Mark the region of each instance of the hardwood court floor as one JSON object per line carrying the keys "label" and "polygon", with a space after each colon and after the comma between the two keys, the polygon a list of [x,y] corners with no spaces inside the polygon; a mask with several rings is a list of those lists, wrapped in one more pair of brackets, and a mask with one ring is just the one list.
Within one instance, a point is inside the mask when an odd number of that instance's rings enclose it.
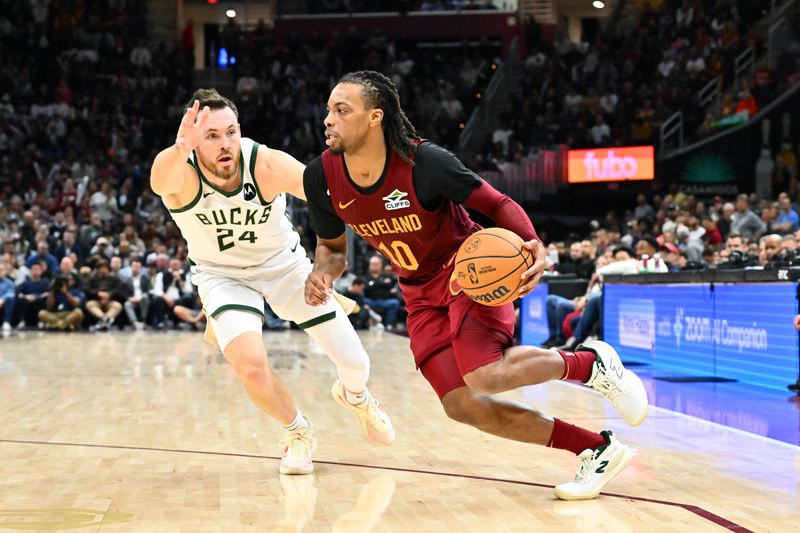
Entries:
{"label": "hardwood court floor", "polygon": [[0,340],[0,530],[159,531],[489,531],[693,531],[800,531],[800,449],[653,407],[644,425],[628,429],[599,394],[564,382],[532,387],[508,394],[568,420],[596,430],[610,428],[638,451],[634,463],[607,488],[609,492],[590,502],[561,502],[552,495],[552,486],[574,476],[576,459],[568,453],[501,440],[447,420],[423,377],[414,370],[407,339],[382,332],[362,335],[373,362],[371,387],[392,415],[399,439],[391,448],[374,447],[362,437],[352,416],[334,403],[328,392],[336,370],[304,333],[265,333],[271,359],[317,430],[316,473],[312,476],[280,477],[277,470],[281,429],[252,405],[228,365],[196,333],[27,334]]}

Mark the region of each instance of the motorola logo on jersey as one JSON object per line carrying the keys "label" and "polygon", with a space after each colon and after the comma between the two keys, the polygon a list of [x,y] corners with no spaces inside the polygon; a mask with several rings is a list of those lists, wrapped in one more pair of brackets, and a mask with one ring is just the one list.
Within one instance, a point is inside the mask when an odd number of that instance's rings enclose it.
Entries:
{"label": "motorola logo on jersey", "polygon": [[247,182],[244,186],[244,199],[247,201],[251,200],[255,197],[256,193],[255,189],[253,185]]}
{"label": "motorola logo on jersey", "polygon": [[410,207],[410,201],[405,199],[408,193],[400,191],[396,189],[391,193],[382,199],[386,202],[385,206],[387,210],[395,210]]}

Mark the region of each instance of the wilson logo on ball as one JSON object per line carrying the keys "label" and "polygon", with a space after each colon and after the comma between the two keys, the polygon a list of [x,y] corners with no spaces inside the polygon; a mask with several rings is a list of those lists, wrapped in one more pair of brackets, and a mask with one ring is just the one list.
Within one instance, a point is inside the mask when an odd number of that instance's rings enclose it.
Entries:
{"label": "wilson logo on ball", "polygon": [[504,299],[511,291],[506,286],[502,285],[491,292],[486,293],[482,294],[467,294],[473,300],[486,303],[491,302],[498,300]]}

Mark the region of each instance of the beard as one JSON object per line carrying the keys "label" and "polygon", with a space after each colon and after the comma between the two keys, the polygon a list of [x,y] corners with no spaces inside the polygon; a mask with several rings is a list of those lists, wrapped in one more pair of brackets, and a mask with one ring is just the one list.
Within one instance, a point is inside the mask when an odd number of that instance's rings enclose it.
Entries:
{"label": "beard", "polygon": [[226,181],[235,178],[239,165],[240,153],[235,156],[231,155],[232,159],[232,165],[228,168],[221,168],[216,161],[209,161],[198,152],[198,156],[203,166],[212,171],[213,175],[218,179]]}
{"label": "beard", "polygon": [[340,144],[336,147],[330,147],[330,150],[332,154],[337,156],[341,155],[345,152],[345,148]]}

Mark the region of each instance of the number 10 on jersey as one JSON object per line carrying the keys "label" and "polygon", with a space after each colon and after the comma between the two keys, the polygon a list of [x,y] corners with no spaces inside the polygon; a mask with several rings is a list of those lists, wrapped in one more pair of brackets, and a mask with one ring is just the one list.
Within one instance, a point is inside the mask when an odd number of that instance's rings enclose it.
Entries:
{"label": "number 10 on jersey", "polygon": [[390,246],[393,252],[383,243],[379,244],[378,249],[395,265],[409,271],[418,270],[419,264],[412,252],[411,248],[403,241],[396,240],[391,242]]}

